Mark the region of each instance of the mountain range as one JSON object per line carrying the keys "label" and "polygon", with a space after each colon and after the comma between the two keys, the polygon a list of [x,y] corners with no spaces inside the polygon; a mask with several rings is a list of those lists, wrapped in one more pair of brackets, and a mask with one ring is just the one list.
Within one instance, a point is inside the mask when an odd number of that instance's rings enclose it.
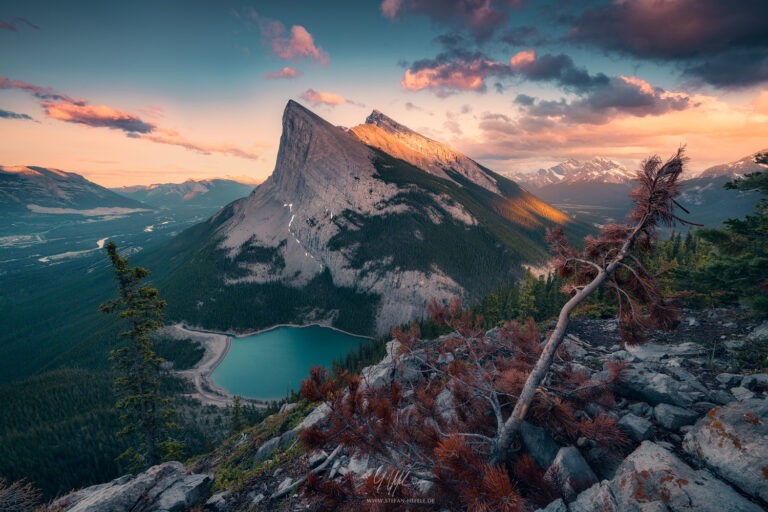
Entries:
{"label": "mountain range", "polygon": [[[515,173],[511,176],[537,196],[579,219],[598,224],[621,221],[631,207],[626,198],[632,189],[635,171],[607,158],[597,157],[587,161],[569,160],[550,168],[527,174]],[[744,157],[736,161],[711,167],[681,182],[682,190],[681,203],[691,212],[686,218],[707,226],[716,226],[729,217],[739,217],[750,213],[759,199],[757,193],[732,191],[722,188],[725,183],[745,174],[764,170],[765,166],[755,163],[755,156],[768,150],[764,150]]]}
{"label": "mountain range", "polygon": [[49,168],[30,166],[0,166],[0,211],[7,213],[45,213],[52,214],[85,213],[90,210],[94,213],[104,213],[116,208],[123,213],[132,210],[144,210],[145,206],[136,200],[119,195],[112,191],[94,183],[75,173]]}
{"label": "mountain range", "polygon": [[110,189],[116,193],[121,195],[161,209],[192,208],[213,208],[218,209],[236,199],[247,196],[254,189],[254,183],[244,183],[233,179],[213,178],[214,179],[195,180],[189,179],[182,183],[168,183],[147,185],[127,186]]}
{"label": "mountain range", "polygon": [[334,126],[292,100],[284,111],[280,144],[274,173],[247,197],[231,203],[206,222],[184,232],[163,250],[147,256],[148,266],[156,265],[166,277],[161,284],[170,304],[169,314],[206,327],[246,330],[282,322],[323,321],[358,332],[386,332],[389,328],[424,314],[427,302],[433,298],[472,297],[521,276],[523,264],[541,264],[546,260],[545,227],[563,224],[577,238],[590,229],[498,174],[445,145],[422,136],[375,110],[362,125],[347,130]]}

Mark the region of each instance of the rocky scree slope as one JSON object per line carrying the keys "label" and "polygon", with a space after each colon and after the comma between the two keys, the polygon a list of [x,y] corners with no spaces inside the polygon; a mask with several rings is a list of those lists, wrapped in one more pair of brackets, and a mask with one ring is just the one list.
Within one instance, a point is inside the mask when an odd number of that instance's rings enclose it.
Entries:
{"label": "rocky scree slope", "polygon": [[[567,225],[576,237],[587,229],[523,190],[515,184],[442,145],[413,133],[374,111],[366,125],[347,131],[334,126],[293,101],[286,106],[279,150],[274,173],[250,195],[227,206],[207,222],[184,233],[154,259],[170,275],[162,285],[174,315],[197,324],[220,328],[251,329],[281,322],[324,321],[355,330],[384,333],[392,326],[422,315],[429,298],[470,297],[520,276],[522,263],[542,263],[547,255],[543,237],[547,225]],[[224,311],[249,309],[264,311],[268,296],[273,315],[241,318],[232,325],[217,325],[214,317],[231,318]],[[415,140],[427,141],[420,148],[407,145]],[[344,317],[355,316],[358,323],[352,326]]]}
{"label": "rocky scree slope", "polygon": [[[619,399],[612,409],[593,402],[577,413],[591,418],[603,413],[615,418],[635,444],[623,456],[605,452],[585,438],[570,446],[549,436],[546,430],[526,422],[521,430],[521,446],[553,482],[560,482],[565,499],[556,500],[537,512],[640,511],[760,512],[768,507],[768,374],[734,374],[734,355],[743,345],[759,338],[768,339],[768,322],[761,325],[743,317],[739,310],[720,310],[708,312],[688,311],[680,332],[655,334],[648,345],[624,348],[620,345],[615,320],[574,320],[572,333],[565,342],[574,368],[600,380],[603,366],[612,359],[622,359],[630,364],[621,380],[612,386]],[[329,409],[301,402],[287,405],[264,422],[230,439],[190,468],[190,480],[213,476],[215,483],[206,497],[195,494],[206,511],[228,512],[238,510],[309,510],[302,484],[310,467],[327,478],[339,480],[347,475],[359,480],[375,472],[378,464],[368,456],[342,449],[306,452],[296,440],[301,429],[325,420]],[[371,386],[384,386],[393,379],[414,383],[425,376],[418,360],[401,362],[408,371],[394,372],[392,356],[398,348],[394,341],[387,344],[388,357],[361,372]],[[103,489],[125,491],[125,481],[145,482],[144,473],[131,480],[119,479],[109,484],[81,490],[56,502],[114,499]],[[448,392],[441,400],[450,415],[454,399]],[[438,510],[460,510],[446,505]]]}

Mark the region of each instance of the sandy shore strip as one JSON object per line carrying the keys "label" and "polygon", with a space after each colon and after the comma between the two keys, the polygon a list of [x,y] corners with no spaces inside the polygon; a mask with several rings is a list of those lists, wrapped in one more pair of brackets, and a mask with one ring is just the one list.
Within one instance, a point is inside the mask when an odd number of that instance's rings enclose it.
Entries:
{"label": "sandy shore strip", "polygon": [[232,330],[224,331],[220,331],[206,330],[190,327],[183,324],[175,324],[187,332],[191,332],[222,335],[238,338],[241,338],[260,334],[283,327],[300,328],[315,326],[326,328],[354,337],[372,340],[376,338],[365,335],[352,333],[333,326],[329,323],[319,322],[314,322],[307,324],[298,324],[286,323],[273,325],[269,327],[258,330],[241,332]]}
{"label": "sandy shore strip", "polygon": [[[204,348],[205,352],[202,358],[192,369],[175,371],[176,375],[193,383],[196,391],[188,396],[197,399],[204,405],[213,405],[221,407],[231,406],[234,397],[230,393],[214,384],[211,378],[211,374],[227,355],[232,341],[232,336],[225,334],[191,329],[180,323],[164,327],[159,333],[159,335],[175,339],[190,339],[198,343]],[[267,408],[267,403],[243,397],[243,401],[255,407]]]}

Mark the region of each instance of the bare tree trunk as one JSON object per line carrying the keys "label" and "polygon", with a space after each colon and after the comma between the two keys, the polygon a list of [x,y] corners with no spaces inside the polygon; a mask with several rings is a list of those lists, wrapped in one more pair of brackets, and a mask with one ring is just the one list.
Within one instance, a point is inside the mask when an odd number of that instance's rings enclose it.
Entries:
{"label": "bare tree trunk", "polygon": [[574,295],[561,309],[556,326],[549,338],[540,356],[528,378],[511,414],[497,434],[491,455],[491,466],[501,463],[509,457],[509,450],[530,407],[538,387],[549,371],[554,355],[562,342],[568,325],[571,312],[604,282],[615,270],[628,254],[634,242],[637,235],[645,224],[644,218],[633,230],[617,254],[607,267],[599,270],[597,276]]}

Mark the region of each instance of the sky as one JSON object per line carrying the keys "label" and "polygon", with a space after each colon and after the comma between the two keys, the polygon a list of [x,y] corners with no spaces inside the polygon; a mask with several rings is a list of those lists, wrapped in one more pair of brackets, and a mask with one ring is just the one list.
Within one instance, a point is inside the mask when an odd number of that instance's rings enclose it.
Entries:
{"label": "sky", "polygon": [[633,168],[649,154],[669,155],[685,143],[693,172],[768,148],[768,3],[764,0],[549,0],[396,0],[241,2],[186,1],[134,2],[0,0],[0,166],[35,165],[73,171],[107,187],[231,176],[262,180],[272,173],[279,143],[282,111],[290,98],[298,101],[336,125],[357,126],[375,108],[424,135],[448,144],[499,172],[529,172],[571,158],[609,157]]}

